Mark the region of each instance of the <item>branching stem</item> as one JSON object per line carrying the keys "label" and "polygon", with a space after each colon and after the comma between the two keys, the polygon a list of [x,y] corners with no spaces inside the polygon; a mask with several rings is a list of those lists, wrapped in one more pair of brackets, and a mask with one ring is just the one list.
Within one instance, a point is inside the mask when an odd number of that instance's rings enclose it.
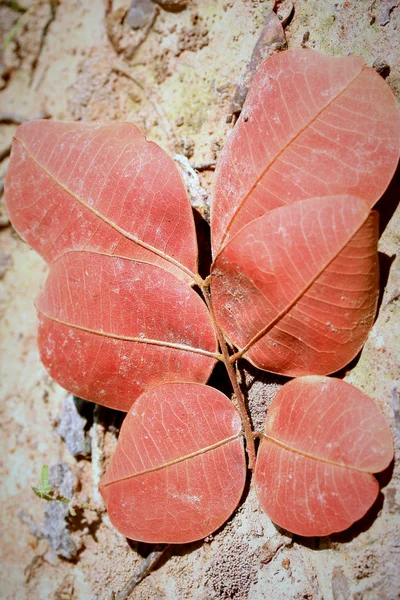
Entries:
{"label": "branching stem", "polygon": [[203,295],[211,316],[221,349],[224,363],[236,397],[239,411],[240,413],[246,440],[246,448],[249,460],[249,469],[254,470],[256,456],[255,451],[254,439],[250,421],[243,394],[238,383],[235,371],[231,361],[227,344],[223,334],[217,323],[214,315],[211,297],[207,284],[201,284],[201,288]]}

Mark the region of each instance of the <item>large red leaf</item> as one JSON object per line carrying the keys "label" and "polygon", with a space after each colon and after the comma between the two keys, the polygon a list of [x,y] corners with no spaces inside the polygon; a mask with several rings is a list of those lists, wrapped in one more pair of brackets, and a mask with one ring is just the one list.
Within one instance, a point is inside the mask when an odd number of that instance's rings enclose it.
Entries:
{"label": "large red leaf", "polygon": [[322,536],[345,529],[365,514],[377,497],[379,486],[372,474],[387,468],[393,457],[393,445],[390,429],[375,403],[367,396],[349,384],[341,380],[322,377],[302,377],[288,383],[281,388],[268,410],[264,435],[258,453],[255,474],[255,484],[258,497],[263,509],[276,524],[294,533],[306,536]]}
{"label": "large red leaf", "polygon": [[212,229],[213,249],[215,255],[221,244],[252,220],[277,207],[310,197],[347,194],[363,198],[371,207],[384,192],[395,170],[399,156],[400,130],[400,117],[392,92],[383,79],[372,68],[367,68],[360,57],[329,57],[311,50],[297,49],[275,55],[262,64],[254,78],[241,115],[225,146],[217,166],[212,212]]}
{"label": "large red leaf", "polygon": [[18,129],[6,181],[7,205],[14,225],[20,233],[50,264],[50,275],[37,304],[39,313],[39,346],[43,362],[54,379],[79,396],[121,410],[127,410],[144,390],[161,383],[182,380],[205,383],[215,363],[217,347],[214,331],[206,306],[191,288],[197,278],[197,245],[192,211],[182,179],[174,163],[156,144],[148,142],[138,128],[130,124],[94,125],[37,121],[25,124]]}
{"label": "large red leaf", "polygon": [[183,543],[201,539],[214,531],[226,521],[238,504],[244,488],[246,469],[240,416],[228,398],[215,389],[201,385],[181,383],[164,385],[148,391],[139,398],[124,420],[116,450],[99,487],[107,506],[109,516],[115,527],[129,538],[148,542]]}
{"label": "large red leaf", "polygon": [[170,273],[155,265],[86,251],[67,253],[53,263],[44,289],[37,301],[39,317],[39,344],[42,361],[52,377],[70,391],[82,397],[107,406],[127,411],[137,397],[147,388],[164,382],[181,381],[206,382],[216,361],[216,340],[206,306],[193,289]]}
{"label": "large red leaf", "polygon": [[6,179],[6,198],[8,210],[13,224],[22,237],[50,263],[69,250],[89,250],[132,258],[160,265],[186,281],[192,282],[197,269],[197,245],[192,211],[181,176],[171,158],[157,145],[148,141],[135,125],[127,123],[117,123],[105,125],[40,121],[33,121],[19,126],[13,145],[12,156]]}
{"label": "large red leaf", "polygon": [[250,223],[237,234],[220,252],[213,265],[211,283],[214,310],[218,322],[225,334],[247,359],[260,368],[289,376],[332,373],[346,365],[360,350],[374,319],[378,295],[378,264],[377,253],[378,225],[376,212],[369,216],[369,209],[364,201],[351,197],[339,196],[335,197],[309,199],[276,209]]}

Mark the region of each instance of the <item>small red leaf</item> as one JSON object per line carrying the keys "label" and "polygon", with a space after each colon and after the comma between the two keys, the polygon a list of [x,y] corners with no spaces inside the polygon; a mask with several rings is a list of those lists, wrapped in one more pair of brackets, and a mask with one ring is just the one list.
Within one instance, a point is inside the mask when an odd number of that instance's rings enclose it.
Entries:
{"label": "small red leaf", "polygon": [[99,487],[104,498],[111,521],[118,530],[129,538],[150,543],[185,543],[201,539],[213,532],[227,520],[239,502],[245,484],[246,468],[240,416],[228,398],[215,389],[201,385],[181,383],[164,385],[144,393],[137,401],[124,420],[116,450]]}
{"label": "small red leaf", "polygon": [[341,380],[315,376],[297,378],[284,385],[278,393],[268,410],[265,431],[258,453],[255,474],[255,484],[259,500],[264,510],[276,524],[294,533],[305,536],[323,536],[345,529],[365,514],[377,497],[379,486],[372,474],[383,470],[389,465],[393,457],[393,443],[389,427],[373,400],[349,384]]}
{"label": "small red leaf", "polygon": [[362,346],[373,322],[378,296],[378,266],[377,253],[378,225],[376,212],[369,216],[369,210],[364,201],[352,197],[341,196],[324,198],[313,198],[273,210],[243,228],[219,253],[212,268],[211,286],[214,310],[221,329],[244,356],[259,368],[290,376],[333,373],[343,367],[355,356]]}
{"label": "small red leaf", "polygon": [[157,264],[184,280],[192,283],[197,269],[197,245],[192,211],[183,181],[172,159],[157,145],[148,141],[135,125],[127,123],[116,123],[104,125],[42,121],[32,121],[20,126],[14,139],[12,155],[6,178],[6,197],[8,210],[13,224],[23,238],[50,263],[69,250],[89,250],[131,258]]}
{"label": "small red leaf", "polygon": [[371,208],[383,193],[394,173],[399,158],[400,116],[394,97],[388,85],[373,69],[366,67],[360,57],[330,57],[307,49],[297,49],[275,55],[262,64],[254,78],[241,115],[218,161],[212,211],[212,236],[214,253],[243,226],[272,209],[310,197],[349,194],[364,199]]}
{"label": "small red leaf", "polygon": [[127,411],[137,397],[147,388],[167,382],[180,381],[206,382],[215,364],[217,348],[213,327],[205,304],[193,289],[170,273],[157,266],[128,259],[85,251],[68,253],[53,263],[44,289],[37,301],[39,316],[39,344],[42,361],[52,377],[70,391],[82,397],[113,408]]}

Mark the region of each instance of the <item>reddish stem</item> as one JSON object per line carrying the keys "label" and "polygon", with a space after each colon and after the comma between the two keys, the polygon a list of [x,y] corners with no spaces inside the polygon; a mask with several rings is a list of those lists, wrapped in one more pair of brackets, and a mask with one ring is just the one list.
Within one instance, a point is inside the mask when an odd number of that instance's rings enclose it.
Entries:
{"label": "reddish stem", "polygon": [[233,388],[242,422],[244,429],[246,444],[246,449],[249,460],[249,469],[253,471],[255,464],[256,457],[253,433],[243,394],[238,383],[235,371],[232,364],[227,344],[223,334],[216,321],[213,310],[212,302],[207,283],[203,283],[201,288],[205,301],[209,310],[222,352],[223,361]]}

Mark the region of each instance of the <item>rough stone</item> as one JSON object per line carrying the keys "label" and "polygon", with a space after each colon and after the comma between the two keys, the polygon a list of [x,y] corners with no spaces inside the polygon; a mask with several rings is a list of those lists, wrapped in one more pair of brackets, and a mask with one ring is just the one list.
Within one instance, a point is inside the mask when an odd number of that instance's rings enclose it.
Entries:
{"label": "rough stone", "polygon": [[156,9],[152,1],[153,0],[134,0],[125,18],[125,22],[133,29],[140,29],[146,26],[153,21],[155,14]]}
{"label": "rough stone", "polygon": [[64,400],[60,417],[58,428],[58,432],[65,441],[69,452],[74,456],[89,456],[91,451],[90,448],[90,440],[85,431],[87,420],[82,417],[79,413],[73,395],[69,394]]}
{"label": "rough stone", "polygon": [[[71,536],[66,519],[69,514],[68,504],[61,501],[50,501],[46,506],[44,513],[44,532],[54,552],[59,556],[68,560],[72,560],[76,558],[78,549],[74,541]],[[52,488],[57,488],[64,497],[71,498],[74,492],[75,484],[75,478],[72,472],[65,464],[60,462],[50,467],[49,476],[49,481]]]}

